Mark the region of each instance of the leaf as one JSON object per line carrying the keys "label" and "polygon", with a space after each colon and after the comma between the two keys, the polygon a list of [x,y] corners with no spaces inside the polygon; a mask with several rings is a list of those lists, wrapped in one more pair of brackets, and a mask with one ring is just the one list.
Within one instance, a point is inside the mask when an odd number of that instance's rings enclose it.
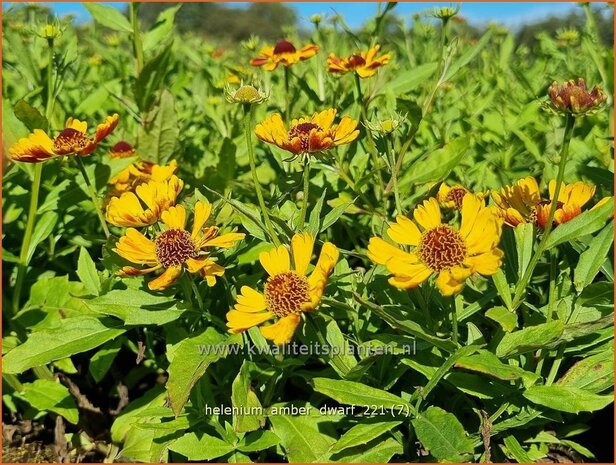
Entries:
{"label": "leaf", "polygon": [[554,385],[548,386],[532,386],[523,393],[523,396],[535,403],[552,409],[575,414],[584,411],[590,412],[600,410],[614,401],[614,395],[598,395],[586,390],[570,386]]}
{"label": "leaf", "polygon": [[411,72],[405,73],[401,73],[384,87],[384,89],[389,90],[396,95],[402,95],[414,90],[432,76],[436,71],[438,67],[438,63],[434,62],[426,63],[413,68]]}
{"label": "leaf", "polygon": [[61,416],[74,425],[78,423],[79,419],[79,415],[76,403],[66,387],[58,382],[45,379],[39,379],[31,383],[23,384],[24,391],[18,395],[24,399],[37,410],[53,412]]}
{"label": "leaf", "polygon": [[164,90],[161,95],[159,105],[151,114],[150,124],[146,124],[145,129],[139,138],[139,151],[147,155],[147,159],[160,164],[168,163],[174,156],[178,139],[179,129],[174,97],[169,91]]}
{"label": "leaf", "polygon": [[88,367],[89,372],[97,383],[100,382],[108,371],[121,348],[121,342],[120,337],[109,342],[91,357]]}
{"label": "leaf", "polygon": [[390,437],[385,440],[375,441],[364,446],[360,446],[346,450],[334,458],[333,456],[331,460],[343,463],[389,463],[394,455],[403,453],[403,447],[400,442]]}
{"label": "leaf", "polygon": [[588,247],[588,249],[581,254],[577,265],[574,271],[574,283],[579,294],[587,286],[591,284],[607,257],[610,249],[614,240],[614,221],[611,221],[597,236],[593,238]]}
{"label": "leaf", "polygon": [[472,442],[468,438],[462,425],[454,415],[438,407],[429,407],[424,414],[420,414],[417,418],[413,419],[412,422],[417,437],[423,446],[439,461],[450,461],[461,462],[469,459],[474,450]]}
{"label": "leaf", "polygon": [[365,444],[389,431],[403,422],[400,421],[386,421],[388,422],[370,423],[361,423],[354,426],[342,435],[339,440],[335,443],[330,452],[335,454],[345,449]]}
{"label": "leaf", "polygon": [[169,447],[170,450],[183,455],[190,461],[212,460],[227,454],[233,451],[234,447],[230,444],[216,437],[203,433],[189,432],[172,443]]}
{"label": "leaf", "polygon": [[611,200],[598,207],[584,212],[568,222],[560,225],[551,232],[545,246],[547,250],[560,244],[565,242],[569,242],[584,235],[591,234],[604,227],[606,222],[614,213],[614,203],[612,198]]}
{"label": "leaf", "polygon": [[494,354],[486,350],[481,349],[477,353],[460,358],[455,364],[455,368],[461,368],[489,375],[498,379],[507,381],[519,379],[523,380],[525,386],[530,386],[540,377],[534,373],[526,371],[522,368],[504,363]]}
{"label": "leaf", "polygon": [[506,447],[509,452],[518,463],[532,463],[534,462],[528,455],[517,440],[513,435],[508,435],[503,438],[503,441]]}
{"label": "leaf", "polygon": [[278,445],[280,441],[278,437],[272,432],[268,430],[260,430],[246,435],[237,446],[237,449],[243,452],[252,452],[261,451]]}
{"label": "leaf", "polygon": [[349,202],[334,207],[331,211],[327,213],[323,219],[320,229],[321,233],[325,231],[336,222],[355,201],[355,198]]}
{"label": "leaf", "polygon": [[177,320],[187,310],[177,308],[177,300],[160,294],[154,294],[139,290],[130,288],[113,290],[99,297],[88,300],[83,300],[84,304],[92,311],[104,315],[113,316],[123,320],[126,325],[162,325]]}
{"label": "leaf", "polygon": [[49,124],[46,118],[39,111],[39,110],[33,107],[23,100],[19,100],[14,107],[14,115],[32,132],[36,129],[40,129],[46,132],[49,130]]}
{"label": "leaf", "polygon": [[300,463],[323,462],[327,460],[329,448],[335,443],[334,439],[319,432],[316,425],[309,416],[271,415],[269,418],[273,428],[273,432],[280,438],[280,443],[284,449],[289,463]]}
{"label": "leaf", "polygon": [[143,35],[143,47],[145,53],[164,42],[172,37],[174,22],[176,13],[182,6],[181,2],[180,4],[170,7],[162,11],[158,16],[156,22],[149,31]]}
{"label": "leaf", "polygon": [[561,321],[553,321],[551,322],[525,328],[515,332],[505,334],[496,348],[496,354],[499,358],[510,357],[548,346],[552,342],[558,339],[564,331],[564,323]]}
{"label": "leaf", "polygon": [[90,293],[98,296],[100,292],[100,281],[96,266],[89,254],[86,248],[81,246],[78,261],[77,269],[76,273],[80,280],[84,285],[86,290]]}
{"label": "leaf", "polygon": [[533,253],[533,248],[535,236],[534,231],[534,226],[529,223],[520,223],[514,230],[517,255],[518,269],[518,275],[519,277],[523,276],[530,261]]}
{"label": "leaf", "polygon": [[129,21],[117,8],[100,4],[101,3],[82,2],[82,4],[90,13],[96,22],[105,27],[116,31],[132,33],[133,29]]}
{"label": "leaf", "polygon": [[489,42],[493,33],[493,29],[488,29],[486,33],[481,38],[474,46],[468,49],[454,62],[450,66],[444,77],[443,82],[451,80],[456,74],[476,57],[479,53]]}
{"label": "leaf", "polygon": [[558,380],[556,384],[584,389],[591,392],[596,393],[606,390],[612,387],[614,383],[614,346],[610,343],[610,349],[583,359],[577,362]]}
{"label": "leaf", "polygon": [[29,245],[26,259],[26,263],[29,263],[33,256],[37,246],[51,234],[58,220],[58,214],[53,211],[48,211],[39,218],[37,219],[35,227],[31,237],[31,240]]}
{"label": "leaf", "polygon": [[[235,335],[227,338],[219,333],[212,327],[208,327],[204,332],[197,336],[183,340],[175,347],[167,370],[169,377],[166,384],[170,405],[176,417],[180,414],[189,397],[191,391],[196,382],[204,375],[209,365],[227,356],[229,346],[237,344],[242,340],[240,335]],[[203,345],[213,349],[207,353],[202,353]]]}
{"label": "leaf", "polygon": [[[164,80],[172,67],[172,63],[171,44],[168,44],[160,53],[145,63],[143,68],[136,80],[134,84],[135,101],[138,107],[143,113],[151,110],[157,96],[162,89]],[[150,114],[147,119],[148,122],[152,122],[153,116]],[[152,156],[146,152],[143,152],[149,157]]]}
{"label": "leaf", "polygon": [[499,268],[497,272],[491,277],[494,283],[499,295],[503,301],[507,309],[512,309],[513,304],[512,303],[511,292],[508,284],[506,278],[505,273]]}
{"label": "leaf", "polygon": [[306,229],[313,237],[317,237],[317,236],[320,231],[320,221],[321,213],[324,201],[328,189],[324,189],[322,194],[313,208],[310,213],[309,217],[308,226]]}
{"label": "leaf", "polygon": [[63,359],[72,355],[90,350],[101,345],[125,332],[125,329],[114,328],[105,325],[99,319],[89,316],[62,319],[55,328],[31,333],[25,342],[8,352],[3,358],[3,372],[17,374],[34,367],[44,365],[56,360]]}
{"label": "leaf", "polygon": [[485,316],[491,319],[496,322],[502,327],[504,331],[509,332],[513,331],[517,325],[518,317],[516,313],[511,311],[506,308],[501,306],[490,308],[490,309],[486,311]]}
{"label": "leaf", "polygon": [[343,404],[355,405],[371,407],[375,406],[379,407],[395,409],[410,405],[400,397],[383,390],[374,388],[358,382],[331,379],[327,378],[313,378],[312,383],[314,390],[323,394]]}
{"label": "leaf", "polygon": [[427,154],[421,159],[412,164],[404,178],[404,183],[419,184],[441,181],[458,165],[467,152],[469,147],[469,141],[467,137],[461,137],[451,141],[441,148]]}
{"label": "leaf", "polygon": [[[252,412],[262,412],[262,407],[260,401],[251,386],[248,363],[245,360],[232,384],[231,402],[234,408],[233,421],[234,432],[248,432],[257,430],[263,427],[265,423],[265,417],[261,414],[252,414]],[[235,411],[242,412],[236,415]]]}

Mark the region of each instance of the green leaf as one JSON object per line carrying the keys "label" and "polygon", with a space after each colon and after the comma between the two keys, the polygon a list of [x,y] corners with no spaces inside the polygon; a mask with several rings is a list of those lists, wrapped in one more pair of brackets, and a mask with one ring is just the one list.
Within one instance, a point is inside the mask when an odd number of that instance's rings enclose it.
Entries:
{"label": "green leaf", "polygon": [[403,453],[403,446],[399,441],[390,437],[384,440],[374,441],[364,446],[359,446],[354,448],[346,449],[343,453],[339,454],[334,458],[332,456],[332,461],[344,463],[389,463],[394,455]]}
{"label": "green leaf", "polygon": [[319,432],[316,425],[309,416],[271,415],[269,418],[273,428],[273,432],[280,438],[280,442],[286,453],[286,458],[289,463],[301,463],[322,462],[327,461],[330,447],[335,443],[334,439]]}
{"label": "green leaf", "polygon": [[[146,62],[134,85],[135,101],[138,107],[142,112],[146,112],[150,111],[159,93],[162,89],[165,78],[172,67],[172,63],[171,44],[169,44],[157,55]],[[153,119],[154,115],[150,114],[147,119],[150,123]],[[151,160],[152,155],[146,152],[142,152]]]}
{"label": "green leaf", "polygon": [[349,202],[334,207],[331,211],[327,213],[323,219],[320,229],[321,233],[325,231],[336,222],[355,201],[355,198]]}
{"label": "green leaf", "polygon": [[183,455],[190,461],[212,460],[227,454],[233,451],[234,447],[230,444],[216,437],[200,432],[199,433],[189,432],[172,443],[169,447],[170,450]]}
{"label": "green leaf", "polygon": [[99,297],[88,300],[83,300],[84,304],[92,311],[104,315],[113,316],[123,320],[126,325],[162,325],[177,320],[187,310],[177,308],[177,300],[160,294],[154,294],[139,290],[130,288],[113,290]]}
{"label": "green leaf", "polygon": [[255,452],[265,450],[269,448],[277,446],[279,444],[280,440],[274,433],[268,430],[261,430],[245,435],[236,448],[243,452]]}
{"label": "green leaf", "polygon": [[518,463],[532,463],[534,462],[528,455],[517,440],[513,435],[508,435],[503,438],[503,441],[507,449],[513,457]]}
{"label": "green leaf", "polygon": [[244,361],[238,374],[232,384],[232,389],[231,398],[232,406],[240,412],[246,413],[233,414],[233,426],[235,432],[248,432],[257,430],[263,427],[265,423],[265,418],[261,413],[254,414],[251,412],[262,412],[262,407],[260,401],[251,386],[248,363]]}
{"label": "green leaf", "polygon": [[579,294],[587,286],[592,283],[600,268],[607,258],[614,239],[614,221],[611,221],[597,236],[593,238],[588,247],[588,249],[581,254],[577,265],[574,271],[574,283]]}
{"label": "green leaf", "polygon": [[556,384],[565,386],[581,388],[591,392],[596,393],[609,389],[614,386],[614,347],[612,342],[610,349],[588,357],[575,363],[558,381]]}
{"label": "green leaf", "polygon": [[503,301],[507,309],[512,309],[513,304],[512,303],[511,292],[508,284],[506,278],[505,274],[500,268],[494,276],[493,274],[492,278],[499,295]]}
{"label": "green leaf", "polygon": [[606,222],[614,213],[614,203],[612,198],[611,200],[598,207],[584,212],[570,221],[560,225],[553,230],[546,242],[546,250],[565,242],[569,242],[584,235],[591,234],[604,227]]}
{"label": "green leaf", "polygon": [[126,330],[107,326],[99,319],[88,316],[62,319],[54,328],[31,333],[25,342],[7,353],[3,360],[3,373],[21,373],[28,369],[47,364],[53,361],[65,358],[75,354],[87,351],[99,346],[125,332]]}
{"label": "green leaf", "polygon": [[94,354],[90,360],[88,367],[89,372],[97,383],[100,382],[108,371],[121,348],[121,341],[119,337],[107,343],[98,351]]}
{"label": "green leaf", "polygon": [[462,69],[468,65],[490,41],[491,37],[493,33],[493,29],[488,29],[486,33],[482,37],[474,46],[468,49],[454,62],[450,65],[444,77],[444,82],[450,80]]}
{"label": "green leaf", "polygon": [[56,212],[52,211],[48,211],[38,218],[32,235],[27,254],[26,262],[29,263],[33,256],[37,246],[51,234],[58,220],[58,216]]}
{"label": "green leaf", "polygon": [[78,424],[79,415],[76,403],[66,387],[58,382],[45,379],[39,379],[31,383],[27,383],[23,385],[24,391],[19,395],[37,410],[53,412],[61,416],[74,425]]}
{"label": "green leaf", "polygon": [[78,276],[88,292],[95,295],[99,295],[100,291],[100,281],[96,266],[89,254],[86,248],[82,246],[80,249],[77,268],[77,276]]}
{"label": "green leaf", "polygon": [[535,350],[539,348],[546,347],[552,342],[558,339],[564,331],[564,324],[561,320],[551,322],[525,328],[515,332],[505,334],[496,349],[496,355],[500,358],[509,357]]}
{"label": "green leaf", "polygon": [[461,462],[469,459],[474,450],[472,442],[468,438],[463,426],[455,416],[438,407],[429,407],[426,412],[413,419],[412,422],[417,437],[423,446],[439,461],[446,461]]}
{"label": "green leaf", "polygon": [[173,29],[176,12],[182,7],[182,3],[168,8],[162,11],[158,16],[156,22],[152,28],[143,35],[143,48],[146,53],[163,43],[167,40],[172,38]]}
{"label": "green leaf", "polygon": [[147,154],[147,159],[155,162],[159,164],[164,164],[169,162],[175,154],[179,133],[179,129],[174,97],[169,91],[164,90],[161,95],[159,104],[150,114],[149,121],[139,139],[139,149],[140,153]]}
{"label": "green leaf", "polygon": [[419,86],[425,83],[436,71],[438,67],[438,63],[434,62],[431,62],[414,67],[412,71],[407,73],[401,73],[384,87],[383,88],[384,90],[388,90],[399,96],[414,90]]}
{"label": "green leaf", "polygon": [[342,435],[339,440],[335,443],[330,452],[335,454],[345,449],[365,444],[393,429],[403,422],[399,421],[385,421],[387,422],[371,423],[361,423],[354,426]]}
{"label": "green leaf", "polygon": [[582,411],[590,412],[600,410],[614,401],[614,395],[598,395],[586,390],[570,386],[554,385],[548,386],[533,386],[529,388],[523,393],[524,397],[537,404],[553,409],[565,412],[577,414]]}
{"label": "green leaf", "polygon": [[[237,344],[242,340],[240,335],[235,335],[227,338],[219,333],[212,327],[208,327],[204,332],[197,336],[183,340],[174,348],[172,353],[168,352],[168,356],[170,363],[167,370],[169,376],[166,386],[171,407],[176,417],[180,414],[189,397],[191,391],[196,382],[204,375],[209,365],[227,356],[229,346]],[[203,352],[204,346],[212,349],[207,353]]]}
{"label": "green leaf", "polygon": [[504,331],[509,332],[513,331],[517,325],[518,317],[516,313],[511,311],[506,308],[501,306],[497,306],[490,309],[486,311],[485,316],[491,319],[496,322],[502,327]]}
{"label": "green leaf", "polygon": [[395,409],[406,407],[410,404],[400,397],[383,390],[374,388],[361,383],[350,381],[330,379],[331,378],[313,378],[312,383],[314,390],[323,394],[343,404],[373,407],[372,406]]}
{"label": "green leaf", "polygon": [[46,118],[39,111],[39,110],[33,107],[23,100],[19,100],[14,107],[14,115],[32,132],[36,129],[40,129],[47,133],[49,128],[49,124]]}
{"label": "green leaf", "polygon": [[404,183],[421,184],[440,181],[446,178],[449,173],[459,164],[463,157],[467,154],[469,146],[469,141],[467,137],[461,137],[451,141],[441,148],[427,154],[421,159],[412,164],[404,178]]}
{"label": "green leaf", "polygon": [[327,189],[324,189],[322,194],[313,208],[310,213],[309,218],[307,230],[313,237],[317,237],[317,236],[320,231],[321,213],[325,197],[327,193]]}
{"label": "green leaf", "polygon": [[482,349],[477,353],[460,358],[455,364],[455,368],[461,368],[489,375],[495,378],[507,381],[519,379],[523,380],[525,386],[531,386],[539,377],[537,374],[526,371],[519,367],[506,364],[501,361],[497,356],[490,352]]}
{"label": "green leaf", "polygon": [[129,21],[117,8],[100,4],[101,3],[82,2],[83,6],[88,10],[96,22],[105,27],[115,31],[132,33],[133,29]]}
{"label": "green leaf", "polygon": [[533,248],[535,237],[534,226],[530,223],[520,223],[514,230],[517,255],[518,269],[518,275],[519,277],[523,276],[530,261],[533,254]]}

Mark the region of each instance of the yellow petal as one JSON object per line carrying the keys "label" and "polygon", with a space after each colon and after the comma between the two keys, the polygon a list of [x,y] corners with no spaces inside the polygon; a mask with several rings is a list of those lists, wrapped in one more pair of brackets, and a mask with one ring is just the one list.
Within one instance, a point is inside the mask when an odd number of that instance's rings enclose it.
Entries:
{"label": "yellow petal", "polygon": [[484,253],[471,257],[467,257],[464,263],[472,267],[474,271],[483,275],[489,276],[494,274],[498,271],[502,264],[503,253],[500,249],[496,248]]}
{"label": "yellow petal", "polygon": [[176,265],[168,268],[159,276],[153,280],[148,283],[148,288],[154,291],[159,290],[163,290],[175,283],[175,282],[180,276],[182,272],[182,265]]}
{"label": "yellow petal", "polygon": [[305,275],[311,259],[313,251],[314,241],[312,237],[309,233],[306,232],[294,235],[291,241],[291,248],[296,272],[301,275]]}
{"label": "yellow petal", "polygon": [[309,287],[310,302],[302,305],[302,311],[310,311],[316,308],[320,301],[327,284],[328,279],[332,272],[339,258],[339,252],[335,245],[330,242],[325,242],[321,250],[320,256],[314,269],[308,279]]}
{"label": "yellow petal", "polygon": [[87,122],[83,122],[77,119],[70,117],[66,120],[65,128],[72,129],[76,130],[84,134],[87,132],[87,126],[88,128]]}
{"label": "yellow petal", "polygon": [[238,333],[246,330],[252,327],[257,326],[270,319],[275,315],[271,312],[251,313],[242,312],[232,309],[226,313],[227,323],[227,327],[229,328],[229,332],[234,333]]}
{"label": "yellow petal", "polygon": [[484,207],[484,200],[478,196],[471,193],[466,193],[462,201],[460,234],[465,238],[472,232],[481,233],[481,228],[479,225],[475,225],[479,213]]}
{"label": "yellow petal", "polygon": [[408,253],[390,244],[378,237],[372,237],[369,242],[368,249],[368,256],[375,264],[385,265],[390,260],[395,257],[404,260],[408,260],[410,256]]}
{"label": "yellow petal", "polygon": [[387,232],[388,235],[391,239],[400,244],[417,246],[421,238],[421,234],[418,228],[414,222],[408,218],[402,215],[398,215],[395,223],[390,226]]}
{"label": "yellow petal", "polygon": [[180,205],[172,207],[162,213],[161,218],[167,227],[171,229],[177,229],[184,230],[186,222],[186,211],[184,207]]}
{"label": "yellow petal", "polygon": [[261,252],[259,256],[260,263],[270,276],[273,276],[283,272],[290,271],[290,258],[288,250],[282,245],[269,251]]}
{"label": "yellow petal", "polygon": [[41,162],[56,156],[53,150],[53,142],[45,132],[39,129],[35,129],[34,132],[27,137],[19,139],[18,142],[11,146],[8,150],[9,157],[15,161],[34,163]]}
{"label": "yellow petal", "polygon": [[260,328],[262,335],[267,339],[278,345],[289,343],[292,339],[295,332],[301,320],[300,315],[292,314],[285,317],[281,318],[274,324]]}
{"label": "yellow petal", "polygon": [[245,235],[244,233],[227,233],[206,241],[202,243],[201,247],[212,247],[229,248],[234,246],[237,241],[244,239]]}
{"label": "yellow petal", "polygon": [[444,296],[450,296],[461,291],[464,287],[464,283],[459,282],[454,279],[451,274],[449,270],[444,270],[440,272],[440,273],[435,282],[436,286],[440,292]]}
{"label": "yellow petal", "polygon": [[247,286],[242,286],[239,294],[236,299],[237,303],[235,309],[239,311],[251,313],[262,311],[266,309],[266,302],[263,294]]}
{"label": "yellow petal", "polygon": [[155,244],[134,228],[128,228],[124,236],[120,238],[113,250],[121,257],[133,263],[148,265],[157,265],[158,261],[155,250]]}
{"label": "yellow petal", "polygon": [[426,230],[434,228],[441,224],[441,214],[438,202],[435,198],[431,198],[423,202],[423,204],[414,210],[414,218],[416,222]]}
{"label": "yellow petal", "polygon": [[207,201],[198,201],[195,205],[193,224],[193,227],[191,236],[194,240],[210,216],[212,208],[211,204]]}

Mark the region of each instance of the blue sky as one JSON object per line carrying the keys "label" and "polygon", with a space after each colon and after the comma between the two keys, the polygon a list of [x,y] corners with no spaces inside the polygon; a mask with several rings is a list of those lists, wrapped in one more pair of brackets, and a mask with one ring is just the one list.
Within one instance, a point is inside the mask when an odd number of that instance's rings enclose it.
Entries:
{"label": "blue sky", "polygon": [[[497,21],[512,26],[531,21],[553,14],[565,14],[576,7],[573,2],[464,2],[460,13],[473,23],[483,23],[491,21]],[[377,10],[377,3],[359,2],[289,2],[297,11],[301,23],[306,25],[310,16],[315,13],[324,14],[331,14],[335,11],[343,15],[348,23],[353,27],[359,26],[368,18],[373,17]],[[85,21],[89,20],[89,14],[81,3],[67,2],[40,2],[52,6],[58,15],[73,14],[77,16],[78,21]],[[434,5],[447,6],[452,4],[448,2],[399,2],[394,11],[403,15],[430,10]],[[123,9],[127,2],[102,2]],[[244,5],[248,2],[235,2],[239,5]],[[7,7],[10,3],[3,3],[3,7]]]}

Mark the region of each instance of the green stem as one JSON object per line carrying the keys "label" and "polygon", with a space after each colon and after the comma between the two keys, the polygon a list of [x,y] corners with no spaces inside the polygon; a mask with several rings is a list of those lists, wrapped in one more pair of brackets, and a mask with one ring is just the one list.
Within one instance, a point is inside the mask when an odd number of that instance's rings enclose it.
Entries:
{"label": "green stem", "polygon": [[306,218],[307,206],[309,201],[310,173],[310,158],[308,154],[304,163],[303,180],[303,195],[301,211],[299,224],[298,225],[298,229],[302,230],[304,227]]}
{"label": "green stem", "polygon": [[575,123],[575,118],[572,114],[568,114],[567,116],[558,172],[556,180],[555,190],[552,197],[551,205],[547,221],[542,238],[530,262],[516,288],[513,300],[513,309],[516,310],[522,302],[522,299],[535,268],[545,249],[551,231],[555,213],[557,209],[559,196],[563,181],[566,164],[568,160],[570,142],[572,136]]}
{"label": "green stem", "polygon": [[139,27],[138,18],[138,14],[139,2],[130,2],[130,9],[131,23],[133,30],[133,49],[136,61],[136,75],[139,76],[143,68],[144,64],[144,58],[143,47],[141,39],[141,35]]}
{"label": "green stem", "polygon": [[379,188],[377,194],[377,199],[380,198],[384,191],[384,184],[379,166],[378,152],[371,130],[366,126],[367,120],[367,102],[363,96],[359,74],[354,73],[357,96],[357,101],[360,107],[360,111],[361,119],[364,123],[367,136],[368,144],[367,142],[368,147],[376,173],[377,183]]}
{"label": "green stem", "polygon": [[81,157],[79,156],[74,156],[75,159],[86,184],[88,192],[93,203],[102,228],[104,232],[106,238],[109,239],[111,235],[108,228],[97,194],[96,190],[94,186],[91,182],[87,173],[85,166]]}
{"label": "green stem", "polygon": [[457,311],[456,307],[455,302],[452,297],[451,302],[451,307],[452,329],[452,340],[457,346],[458,342],[458,330]]}
{"label": "green stem", "polygon": [[281,244],[271,222],[263,197],[256,169],[256,166],[251,138],[253,109],[249,103],[244,106],[244,125],[247,148],[253,181],[255,190],[264,220],[266,228],[275,245],[280,246]]}
{"label": "green stem", "polygon": [[383,138],[385,139],[386,152],[387,150],[390,161],[391,177],[391,181],[393,185],[396,209],[396,215],[401,215],[403,214],[398,185],[397,174],[394,170],[396,163],[396,159],[393,147],[390,147],[390,144],[387,135]]}
{"label": "green stem", "polygon": [[291,103],[289,87],[290,87],[289,83],[290,81],[289,74],[289,70],[287,66],[284,66],[284,74],[285,96],[285,118],[288,123],[291,117]]}

